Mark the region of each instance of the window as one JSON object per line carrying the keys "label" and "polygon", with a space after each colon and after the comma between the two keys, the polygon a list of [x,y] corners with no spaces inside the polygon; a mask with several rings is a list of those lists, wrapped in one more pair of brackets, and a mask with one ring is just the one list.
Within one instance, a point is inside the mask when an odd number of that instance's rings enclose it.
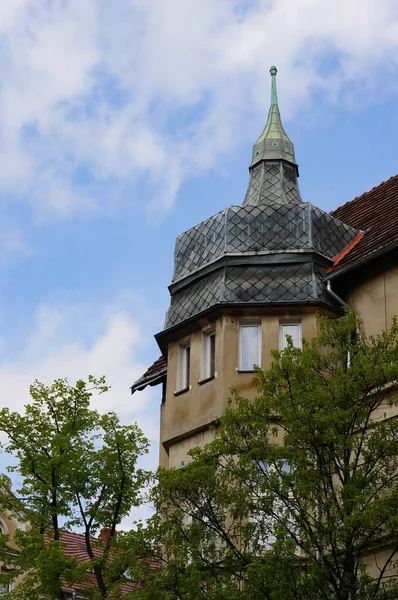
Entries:
{"label": "window", "polygon": [[242,324],[240,327],[240,359],[239,370],[248,371],[253,370],[255,365],[260,365],[261,359],[261,324]]}
{"label": "window", "polygon": [[5,594],[11,591],[10,584],[6,583],[2,583],[1,585],[0,583],[0,598]]}
{"label": "window", "polygon": [[202,342],[201,379],[204,380],[215,377],[215,330],[210,330],[212,331],[202,333]]}
{"label": "window", "polygon": [[184,343],[180,343],[178,350],[177,382],[177,391],[181,391],[189,388],[190,382],[190,341],[188,340]]}
{"label": "window", "polygon": [[8,529],[6,523],[0,517],[0,534],[4,535],[8,534]]}
{"label": "window", "polygon": [[[289,477],[293,472],[292,467],[284,458],[277,464],[268,464],[263,460],[259,460],[253,461],[253,465],[258,477],[274,478],[274,490],[275,494],[272,504],[272,516],[263,510],[262,501],[266,499],[266,495],[257,488],[254,496],[255,504],[258,504],[258,510],[255,510],[249,519],[255,526],[253,533],[253,541],[259,549],[266,550],[270,549],[277,539],[276,530],[280,521],[284,521],[286,529],[290,532],[293,537],[297,535],[297,527],[295,523],[294,517],[290,512],[280,496],[282,486],[284,477]],[[288,494],[291,498],[293,493],[289,490]],[[285,486],[290,479],[286,479]]]}
{"label": "window", "polygon": [[280,323],[280,350],[286,349],[288,345],[288,337],[291,337],[293,342],[293,346],[297,348],[302,348],[302,342],[301,323]]}

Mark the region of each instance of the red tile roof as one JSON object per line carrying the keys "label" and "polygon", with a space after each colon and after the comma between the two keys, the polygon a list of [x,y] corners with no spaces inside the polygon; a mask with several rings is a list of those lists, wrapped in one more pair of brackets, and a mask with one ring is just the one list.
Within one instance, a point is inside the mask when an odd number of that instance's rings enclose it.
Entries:
{"label": "red tile roof", "polygon": [[[64,551],[67,556],[76,558],[79,563],[83,563],[90,560],[87,552],[84,535],[71,532],[61,532],[61,541],[64,546]],[[101,557],[103,552],[104,539],[90,537],[94,557]],[[83,590],[88,587],[92,587],[96,585],[96,581],[94,573],[87,573],[88,578],[87,582],[77,584],[73,587],[73,591]],[[122,593],[123,595],[136,589],[139,584],[125,580],[122,585]],[[149,562],[149,566],[154,569],[159,568],[155,562]],[[69,590],[72,588],[65,588],[65,590]]]}
{"label": "red tile roof", "polygon": [[135,391],[144,389],[149,385],[151,386],[159,384],[166,375],[167,371],[167,367],[165,359],[161,356],[160,358],[156,360],[138,380],[130,387],[132,395]]}
{"label": "red tile roof", "polygon": [[398,174],[351,201],[331,212],[333,216],[362,231],[364,235],[345,254],[335,261],[333,271],[337,271],[369,256],[373,253],[389,246],[394,243],[398,242]]}
{"label": "red tile roof", "polygon": [[[64,546],[64,551],[67,556],[76,558],[79,562],[88,561],[89,559],[87,552],[84,535],[72,532],[61,532],[61,541]],[[101,546],[102,541],[99,539],[91,537],[90,540],[93,546],[93,552],[96,558],[102,555],[103,550]]]}
{"label": "red tile roof", "polygon": [[144,374],[145,375],[142,376],[147,377],[154,374],[158,374],[165,366],[166,368],[166,364],[165,360],[163,356],[161,356],[150,366]]}

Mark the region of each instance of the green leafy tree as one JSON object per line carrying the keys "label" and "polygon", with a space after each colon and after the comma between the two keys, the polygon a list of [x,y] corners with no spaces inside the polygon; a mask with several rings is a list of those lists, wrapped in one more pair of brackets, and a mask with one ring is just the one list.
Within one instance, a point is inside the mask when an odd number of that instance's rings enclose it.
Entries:
{"label": "green leafy tree", "polygon": [[[26,530],[19,530],[15,535],[18,552],[11,552],[6,535],[0,540],[1,560],[11,569],[5,579],[12,579],[14,583],[10,599],[33,599],[45,596],[62,600],[64,596],[63,586],[82,584],[86,598],[120,598],[121,585],[126,579],[126,569],[133,560],[134,532],[130,533],[128,545],[123,534],[116,533],[120,521],[143,502],[143,491],[151,475],[137,466],[137,462],[148,450],[148,441],[136,424],[123,426],[113,412],[102,415],[89,407],[93,393],[105,393],[108,389],[104,378],[97,380],[89,376],[88,382],[78,381],[72,386],[64,379],[56,380],[50,387],[35,381],[30,390],[32,401],[21,415],[6,408],[0,410],[0,430],[6,434],[5,450],[17,460],[10,469],[21,483],[17,495],[11,494],[7,477],[1,483],[1,507],[26,522]],[[87,559],[83,562],[65,554],[62,539],[62,532],[73,527],[84,534]],[[99,543],[95,538],[104,527],[107,532],[107,540]]]}
{"label": "green leafy tree", "polygon": [[398,346],[398,327],[395,320],[389,330],[376,337],[366,337],[354,312],[348,312],[338,320],[320,318],[320,336],[312,341],[304,341],[302,351],[290,345],[284,352],[273,352],[273,364],[267,372],[258,370],[255,380],[258,390],[258,396],[249,400],[234,394],[225,414],[215,426],[215,440],[203,448],[191,451],[191,462],[182,469],[160,470],[158,484],[153,493],[159,516],[153,518],[152,531],[164,568],[149,577],[146,586],[147,597],[186,600],[309,600],[386,600],[398,597],[397,567],[398,553],[398,426],[397,412]]}

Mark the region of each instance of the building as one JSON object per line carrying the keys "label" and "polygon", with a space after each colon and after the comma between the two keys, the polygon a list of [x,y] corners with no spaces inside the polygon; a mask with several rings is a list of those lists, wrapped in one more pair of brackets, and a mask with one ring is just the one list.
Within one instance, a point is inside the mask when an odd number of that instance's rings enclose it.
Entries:
{"label": "building", "polygon": [[[12,569],[13,556],[15,556],[18,550],[14,537],[15,532],[18,530],[26,531],[29,527],[24,515],[18,512],[12,512],[7,510],[2,512],[0,519],[0,534],[9,536],[7,544],[10,553],[7,552],[9,558],[9,562],[7,561],[0,565],[0,575],[8,575]],[[19,583],[16,580],[13,584],[7,583],[0,583],[0,599],[8,592],[12,590],[15,583]]]}
{"label": "building", "polygon": [[271,104],[266,125],[253,149],[248,188],[242,206],[231,206],[178,236],[175,247],[174,272],[170,288],[171,300],[163,330],[155,336],[163,354],[131,388],[131,392],[162,383],[160,442],[160,465],[178,467],[185,464],[189,449],[207,442],[211,435],[209,427],[216,417],[222,414],[232,386],[247,397],[254,393],[252,381],[254,364],[267,368],[271,362],[270,349],[284,346],[286,334],[290,334],[299,346],[302,337],[311,338],[317,334],[316,313],[339,315],[345,302],[360,310],[367,333],[376,333],[385,328],[398,310],[398,273],[397,262],[398,230],[398,175],[335,210],[329,214],[302,200],[298,184],[298,167],[293,144],[283,128],[278,105],[276,83],[276,67],[270,69],[272,81]]}
{"label": "building", "polygon": [[[90,564],[91,560],[87,548],[85,536],[82,534],[64,531],[61,535],[60,539],[63,546],[66,557],[76,559],[78,564]],[[70,587],[66,585],[63,589],[63,593],[65,600],[84,600],[87,596],[87,589],[92,588],[96,588],[97,585],[95,575],[92,570],[87,570],[87,581],[76,584]],[[98,538],[90,538],[94,559],[101,559],[103,555],[105,544],[109,535],[109,529],[103,527]],[[125,579],[121,584],[121,597],[132,592],[136,589],[138,584],[126,573]]]}

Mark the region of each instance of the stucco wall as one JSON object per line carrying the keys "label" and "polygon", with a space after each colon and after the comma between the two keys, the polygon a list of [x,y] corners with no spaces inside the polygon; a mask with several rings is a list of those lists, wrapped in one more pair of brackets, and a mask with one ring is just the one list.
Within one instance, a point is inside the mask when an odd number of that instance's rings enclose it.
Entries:
{"label": "stucco wall", "polygon": [[398,315],[398,275],[397,256],[391,256],[387,259],[382,257],[362,267],[359,273],[353,272],[351,276],[352,289],[347,296],[347,301],[350,305],[359,310],[361,318],[363,322],[366,333],[370,335],[376,334],[390,326],[392,317]]}
{"label": "stucco wall", "polygon": [[187,453],[189,449],[203,444],[209,441],[208,434],[204,432],[215,419],[223,414],[232,388],[236,388],[239,394],[250,397],[256,393],[253,383],[253,373],[238,372],[239,360],[239,325],[247,318],[260,320],[262,328],[262,341],[261,366],[266,369],[271,365],[271,350],[279,347],[279,323],[285,319],[301,321],[303,337],[309,339],[317,335],[318,330],[314,307],[297,309],[281,310],[277,313],[249,314],[224,314],[214,322],[216,334],[216,377],[200,385],[201,341],[202,330],[199,329],[190,335],[191,356],[190,389],[180,394],[175,395],[177,377],[178,351],[179,342],[186,338],[182,334],[180,339],[170,343],[168,349],[168,372],[165,402],[162,406],[160,464],[164,466],[179,466],[187,460]]}

